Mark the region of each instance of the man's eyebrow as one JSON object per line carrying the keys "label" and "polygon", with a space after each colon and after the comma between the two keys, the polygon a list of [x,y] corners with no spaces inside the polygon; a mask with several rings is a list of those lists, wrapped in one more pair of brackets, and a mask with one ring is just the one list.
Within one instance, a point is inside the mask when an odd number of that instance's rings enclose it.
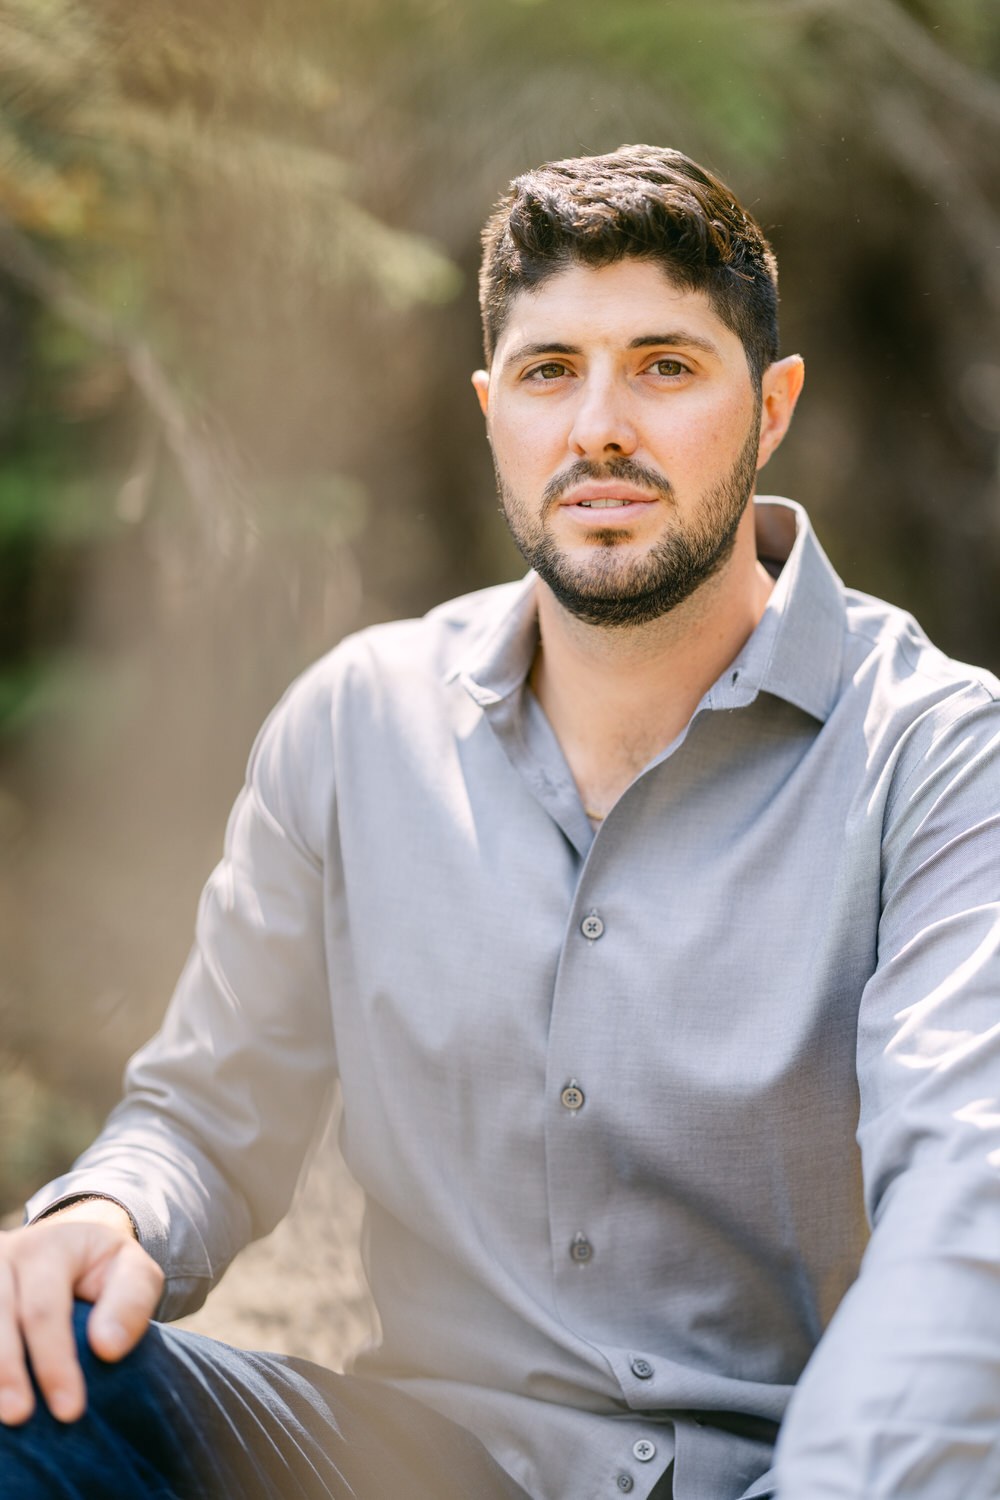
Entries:
{"label": "man's eyebrow", "polygon": [[632,340],[628,347],[634,349],[657,346],[677,346],[695,349],[712,356],[719,357],[719,347],[706,338],[685,330],[673,330],[660,333],[642,335]]}
{"label": "man's eyebrow", "polygon": [[547,354],[578,355],[581,351],[579,347],[557,342],[539,342],[525,344],[509,352],[502,361],[505,365]]}

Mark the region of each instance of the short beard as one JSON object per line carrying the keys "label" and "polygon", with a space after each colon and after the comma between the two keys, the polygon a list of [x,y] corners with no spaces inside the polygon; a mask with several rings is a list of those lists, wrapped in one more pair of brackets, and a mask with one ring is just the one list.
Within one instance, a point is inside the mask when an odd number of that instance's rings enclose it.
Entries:
{"label": "short beard", "polygon": [[[515,542],[523,556],[565,609],[587,624],[604,627],[642,626],[672,611],[721,570],[732,554],[738,527],[755,487],[759,437],[759,414],[755,416],[747,439],[731,471],[703,496],[697,515],[684,531],[677,529],[661,537],[641,560],[619,562],[615,553],[626,537],[616,529],[592,531],[592,557],[583,563],[570,563],[540,522],[529,526],[517,515],[508,490],[498,473],[498,484],[504,510]],[[583,481],[610,479],[636,484],[673,507],[674,493],[666,478],[624,456],[602,464],[582,459],[550,486],[543,497],[543,516],[568,488]]]}

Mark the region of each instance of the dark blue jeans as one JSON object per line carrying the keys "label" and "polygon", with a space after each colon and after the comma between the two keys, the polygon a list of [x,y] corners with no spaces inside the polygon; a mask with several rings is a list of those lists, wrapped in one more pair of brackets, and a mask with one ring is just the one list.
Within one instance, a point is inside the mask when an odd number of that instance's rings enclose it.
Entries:
{"label": "dark blue jeans", "polygon": [[104,1364],[88,1349],[84,1329],[88,1307],[79,1304],[74,1318],[89,1395],[88,1411],[76,1424],[59,1424],[42,1406],[23,1428],[0,1428],[0,1496],[6,1500],[306,1500],[528,1500],[523,1490],[495,1463],[477,1438],[416,1402],[374,1381],[337,1375],[304,1360],[242,1351],[197,1335],[154,1324],[137,1349],[119,1364]]}

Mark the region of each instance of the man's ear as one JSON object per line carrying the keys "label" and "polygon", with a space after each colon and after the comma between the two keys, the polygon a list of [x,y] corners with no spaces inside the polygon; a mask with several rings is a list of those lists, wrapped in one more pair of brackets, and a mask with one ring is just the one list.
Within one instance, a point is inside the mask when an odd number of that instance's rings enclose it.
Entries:
{"label": "man's ear", "polygon": [[781,442],[787,430],[804,381],[804,362],[798,354],[792,354],[767,366],[762,378],[762,397],[761,430],[757,468],[763,467]]}
{"label": "man's ear", "polygon": [[489,381],[489,373],[484,370],[478,370],[472,374],[471,380],[477,395],[482,412],[485,416],[487,412]]}

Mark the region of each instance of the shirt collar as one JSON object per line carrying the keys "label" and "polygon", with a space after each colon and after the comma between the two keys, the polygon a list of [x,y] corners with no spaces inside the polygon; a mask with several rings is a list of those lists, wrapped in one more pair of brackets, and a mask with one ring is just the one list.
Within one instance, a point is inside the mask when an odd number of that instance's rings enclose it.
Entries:
{"label": "shirt collar", "polygon": [[[795,502],[770,496],[756,500],[758,556],[783,564],[760,624],[744,648],[749,679],[756,676],[759,689],[787,700],[823,723],[834,707],[839,692],[846,623],[846,608],[843,586],[818,541],[805,510]],[[766,644],[771,639],[766,659],[758,665],[756,644]]]}
{"label": "shirt collar", "polygon": [[507,590],[503,592],[500,612],[491,614],[469,651],[448,675],[459,680],[473,699],[483,708],[495,705],[523,685],[529,673],[537,651],[539,636],[536,590],[537,578],[532,570],[516,585],[513,600]]}
{"label": "shirt collar", "polygon": [[[758,556],[780,564],[782,568],[760,623],[740,653],[708,694],[708,707],[731,708],[750,703],[761,690],[783,698],[822,722],[828,717],[836,699],[841,671],[845,609],[842,585],[819,544],[804,509],[794,501],[768,496],[755,500]],[[533,662],[538,643],[536,576],[531,572],[515,587],[514,598],[505,590],[497,612],[492,612],[471,648],[449,677],[458,679],[483,709],[497,704],[522,687]]]}

